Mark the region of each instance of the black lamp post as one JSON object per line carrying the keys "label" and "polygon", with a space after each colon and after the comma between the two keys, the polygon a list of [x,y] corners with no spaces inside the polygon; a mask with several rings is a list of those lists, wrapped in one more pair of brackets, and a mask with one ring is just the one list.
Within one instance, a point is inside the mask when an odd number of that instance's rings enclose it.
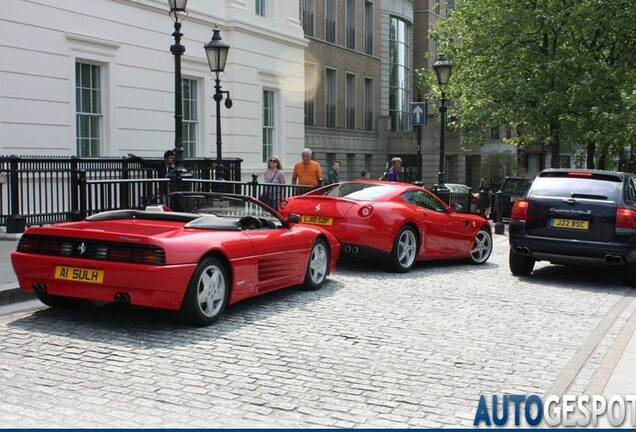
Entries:
{"label": "black lamp post", "polygon": [[446,58],[442,53],[433,65],[441,90],[440,113],[440,121],[441,125],[440,136],[440,151],[439,168],[438,189],[446,189],[445,182],[445,134],[446,124],[447,102],[445,97],[444,86],[448,84],[450,78],[452,67],[452,62]]}
{"label": "black lamp post", "polygon": [[217,158],[215,170],[215,180],[224,180],[224,168],[222,158],[221,120],[220,113],[220,103],[223,98],[223,94],[227,94],[225,101],[225,108],[232,108],[232,101],[230,97],[229,91],[222,91],[220,83],[220,74],[224,71],[230,46],[222,41],[220,34],[220,30],[214,28],[212,39],[204,46],[208,60],[211,72],[215,74],[215,90],[214,99],[216,103],[216,136]]}
{"label": "black lamp post", "polygon": [[184,154],[182,138],[182,122],[183,118],[182,109],[182,90],[181,67],[181,57],[185,51],[185,47],[181,43],[181,37],[184,35],[180,32],[182,20],[187,16],[186,8],[187,0],[168,0],[168,4],[170,9],[170,15],[174,22],[174,31],[172,34],[175,40],[175,44],[170,47],[171,52],[174,56],[175,60],[175,138],[175,168],[168,173],[168,177],[174,180],[186,177],[191,177],[191,174],[183,167]]}

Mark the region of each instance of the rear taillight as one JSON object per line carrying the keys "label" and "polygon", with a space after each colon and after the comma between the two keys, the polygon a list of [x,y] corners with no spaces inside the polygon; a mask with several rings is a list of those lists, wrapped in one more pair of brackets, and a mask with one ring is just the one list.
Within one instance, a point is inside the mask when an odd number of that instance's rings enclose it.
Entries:
{"label": "rear taillight", "polygon": [[363,218],[369,217],[373,212],[373,207],[369,205],[365,205],[358,210],[358,215]]}
{"label": "rear taillight", "polygon": [[618,208],[616,211],[616,228],[636,228],[636,213],[634,210],[623,208]]}
{"label": "rear taillight", "polygon": [[529,207],[529,202],[526,200],[519,200],[514,203],[511,214],[511,219],[527,220],[528,209]]}

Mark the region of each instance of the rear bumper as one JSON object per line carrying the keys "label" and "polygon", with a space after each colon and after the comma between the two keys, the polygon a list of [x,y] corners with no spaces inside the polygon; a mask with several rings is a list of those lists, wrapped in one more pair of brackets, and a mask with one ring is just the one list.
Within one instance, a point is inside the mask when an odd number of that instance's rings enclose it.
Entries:
{"label": "rear bumper", "polygon": [[[175,310],[179,309],[191,276],[195,269],[197,263],[171,266],[155,266],[62,258],[54,256],[45,256],[13,252],[11,256],[12,262],[20,287],[24,291],[33,291],[36,284],[44,285],[48,294],[95,301],[114,302],[117,294],[128,294],[132,305]],[[86,269],[95,269],[104,271],[104,280],[102,284],[56,279],[54,274],[56,265],[63,265]]]}
{"label": "rear bumper", "polygon": [[593,264],[615,265],[636,263],[636,245],[630,243],[608,242],[598,242],[569,239],[557,239],[546,237],[533,237],[526,234],[522,222],[512,220],[509,230],[509,238],[510,250],[521,255],[531,257],[539,261],[543,260],[563,264]]}

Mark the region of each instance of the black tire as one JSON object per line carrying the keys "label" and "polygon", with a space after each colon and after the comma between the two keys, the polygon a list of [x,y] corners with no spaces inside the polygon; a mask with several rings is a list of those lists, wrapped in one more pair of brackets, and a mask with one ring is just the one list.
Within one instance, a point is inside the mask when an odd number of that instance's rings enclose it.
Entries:
{"label": "black tire", "polygon": [[198,326],[205,326],[214,323],[221,315],[227,305],[230,293],[230,282],[226,268],[216,257],[207,257],[200,262],[191,278],[179,312],[182,319],[191,324]]}
{"label": "black tire", "polygon": [[493,246],[493,241],[491,235],[487,229],[480,229],[476,234],[470,254],[470,262],[474,264],[484,264],[489,258],[492,252]]}
{"label": "black tire", "polygon": [[399,232],[395,239],[393,247],[388,262],[390,270],[399,273],[404,273],[409,271],[416,261],[418,248],[418,236],[416,231],[411,227],[405,225]]}
{"label": "black tire", "polygon": [[35,293],[39,300],[44,304],[52,308],[59,309],[67,309],[77,307],[81,304],[82,300],[74,298],[52,295],[45,292],[40,291],[36,291]]}
{"label": "black tire", "polygon": [[531,274],[534,268],[535,263],[535,259],[521,255],[516,253],[511,250],[509,253],[509,264],[510,270],[513,275],[523,276],[527,276]]}
{"label": "black tire", "polygon": [[324,284],[329,270],[330,256],[328,244],[324,239],[317,239],[312,248],[309,257],[303,287],[309,290],[317,290]]}
{"label": "black tire", "polygon": [[623,283],[628,286],[632,287],[636,287],[636,263],[628,263],[624,265],[623,274]]}

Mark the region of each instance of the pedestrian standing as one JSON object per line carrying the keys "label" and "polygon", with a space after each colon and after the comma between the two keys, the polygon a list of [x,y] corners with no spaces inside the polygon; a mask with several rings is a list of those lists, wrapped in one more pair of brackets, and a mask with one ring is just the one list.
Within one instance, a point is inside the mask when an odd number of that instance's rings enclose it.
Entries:
{"label": "pedestrian standing", "polygon": [[322,170],[319,163],[313,160],[312,159],[312,151],[308,148],[302,149],[301,156],[302,160],[295,164],[292,176],[292,184],[305,185],[315,187],[319,186],[322,180]]}

